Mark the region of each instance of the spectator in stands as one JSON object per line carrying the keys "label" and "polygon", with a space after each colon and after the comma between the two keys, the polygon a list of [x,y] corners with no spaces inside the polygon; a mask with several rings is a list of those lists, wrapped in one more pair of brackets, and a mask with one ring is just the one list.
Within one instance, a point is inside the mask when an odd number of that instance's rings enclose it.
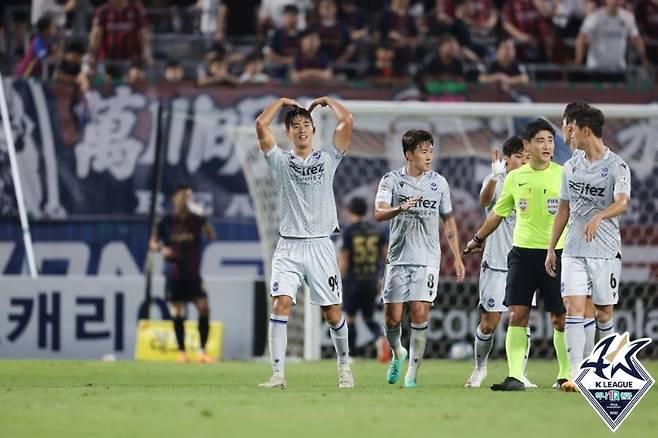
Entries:
{"label": "spectator in stands", "polygon": [[470,46],[470,35],[469,30],[465,22],[461,18],[456,16],[456,10],[455,6],[460,6],[463,0],[439,0],[436,7],[429,15],[427,22],[427,33],[432,36],[437,37],[447,34],[453,34],[461,45],[465,47]]}
{"label": "spectator in stands", "polygon": [[[216,40],[222,40],[226,37],[230,39],[237,38],[253,37],[257,35],[258,11],[258,0],[215,0],[220,2],[218,9],[217,28],[214,36]],[[198,0],[204,4],[206,0]]]}
{"label": "spectator in stands", "polygon": [[126,0],[108,0],[105,4],[95,10],[93,19],[89,45],[89,61],[92,65],[97,61],[103,61],[108,59],[117,60],[131,60],[141,58],[151,63],[148,33],[148,26],[146,13],[140,2],[134,2]]}
{"label": "spectator in stands", "polygon": [[328,57],[334,67],[339,67],[349,62],[355,52],[355,47],[351,40],[349,28],[343,23],[337,20],[337,8],[334,0],[320,0],[318,6],[318,11],[319,19],[316,28],[321,42],[320,51]]}
{"label": "spectator in stands", "polygon": [[381,13],[377,26],[377,33],[378,39],[385,39],[391,42],[396,52],[396,60],[406,66],[413,61],[413,52],[418,41],[418,31],[414,19],[408,14],[409,4],[409,0],[391,0],[389,8]]}
{"label": "spectator in stands", "polygon": [[298,8],[298,25],[297,30],[307,28],[306,11],[312,7],[312,0],[262,0],[259,15],[259,21],[262,31],[263,29],[266,33],[268,29],[284,27],[285,23],[285,11],[287,6],[293,5]]}
{"label": "spectator in stands", "polygon": [[658,0],[647,0],[643,1],[638,1],[636,8],[636,15],[638,23],[647,51],[648,57],[653,64],[658,64]]}
{"label": "spectator in stands", "polygon": [[264,71],[264,67],[263,58],[260,52],[254,51],[245,60],[246,63],[243,72],[239,78],[239,83],[244,83],[261,84],[269,82],[270,78]]}
{"label": "spectator in stands", "polygon": [[391,44],[387,41],[382,41],[376,47],[370,68],[367,73],[368,81],[376,85],[389,85],[406,80],[408,73],[395,59],[395,52]]}
{"label": "spectator in stands", "polygon": [[445,34],[440,36],[437,44],[436,52],[430,55],[423,65],[421,71],[422,83],[432,82],[441,82],[446,81],[461,82],[465,81],[463,65],[459,58],[461,50],[457,38],[450,34]]}
{"label": "spectator in stands", "polygon": [[132,60],[127,73],[125,81],[128,83],[134,83],[141,82],[145,81],[147,77],[146,66],[143,60],[139,59],[134,59],[136,60]]}
{"label": "spectator in stands", "polygon": [[633,13],[620,7],[621,0],[606,0],[605,6],[598,9],[588,16],[585,20],[576,41],[576,52],[575,63],[581,65],[587,48],[587,68],[613,72],[625,70],[626,64],[625,55],[626,57],[627,40],[630,39],[643,65],[649,65],[643,41],[641,37]]}
{"label": "spectator in stands", "polygon": [[184,69],[177,60],[172,59],[168,60],[164,71],[164,75],[165,81],[171,83],[175,83],[183,81],[185,76]]}
{"label": "spectator in stands", "polygon": [[84,46],[80,42],[74,41],[66,46],[63,58],[59,65],[57,67],[53,75],[53,80],[65,82],[76,83],[77,79],[81,72],[82,57],[83,57],[85,50]]}
{"label": "spectator in stands", "polygon": [[40,77],[43,72],[43,67],[42,62],[52,53],[51,40],[56,30],[55,23],[49,15],[44,15],[37,22],[36,29],[36,33],[33,37],[26,52],[18,64],[16,71],[16,76],[21,78],[36,77]]}
{"label": "spectator in stands", "polygon": [[341,21],[347,25],[350,30],[351,41],[358,42],[366,38],[368,34],[368,18],[365,11],[361,6],[357,5],[356,0],[343,0],[340,5],[341,6],[339,14]]}
{"label": "spectator in stands", "polygon": [[520,58],[524,61],[539,62],[549,62],[553,57],[554,37],[548,20],[554,13],[554,4],[546,0],[509,0],[504,3],[502,10],[502,27],[515,41],[518,45]]}
{"label": "spectator in stands", "polygon": [[207,68],[200,76],[198,80],[198,86],[215,85],[235,85],[239,84],[238,78],[231,74],[229,70],[229,63],[225,58],[218,56],[210,56],[207,62]]}
{"label": "spectator in stands", "polygon": [[66,15],[71,12],[76,8],[78,1],[76,0],[31,0],[31,21],[33,25],[36,25],[38,19],[47,14],[52,17],[55,24],[58,28],[64,28],[66,24]]}
{"label": "spectator in stands", "polygon": [[300,54],[296,57],[291,74],[291,78],[294,83],[306,82],[328,81],[332,79],[333,74],[329,58],[324,53],[320,52],[320,39],[319,35],[315,29],[310,28],[300,32]]}
{"label": "spectator in stands", "polygon": [[294,61],[295,57],[299,52],[299,43],[298,28],[299,10],[297,6],[290,4],[285,7],[283,12],[283,26],[279,27],[275,30],[270,30],[267,45],[264,50],[269,66],[270,75],[280,79],[285,78]]}
{"label": "spectator in stands", "polygon": [[595,3],[590,0],[560,0],[557,5],[553,19],[553,23],[560,29],[561,36],[564,38],[571,38],[576,37],[586,15],[595,9]]}
{"label": "spectator in stands", "polygon": [[469,31],[470,41],[469,47],[481,58],[487,58],[492,55],[496,47],[497,35],[498,13],[491,0],[464,0],[460,2],[455,1],[455,17],[465,23]]}
{"label": "spectator in stands", "polygon": [[524,68],[516,62],[516,53],[514,41],[510,39],[505,39],[499,43],[496,54],[496,59],[488,67],[486,73],[479,74],[479,82],[484,83],[497,83],[505,91],[509,91],[515,86],[519,84],[527,84],[529,80]]}

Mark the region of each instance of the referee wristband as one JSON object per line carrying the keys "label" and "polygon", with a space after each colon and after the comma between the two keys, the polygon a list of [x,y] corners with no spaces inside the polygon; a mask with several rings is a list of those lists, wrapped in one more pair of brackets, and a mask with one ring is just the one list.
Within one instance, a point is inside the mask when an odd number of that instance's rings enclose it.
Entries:
{"label": "referee wristband", "polygon": [[477,244],[479,245],[483,244],[485,240],[484,239],[480,239],[477,235],[476,233],[473,237],[473,241]]}

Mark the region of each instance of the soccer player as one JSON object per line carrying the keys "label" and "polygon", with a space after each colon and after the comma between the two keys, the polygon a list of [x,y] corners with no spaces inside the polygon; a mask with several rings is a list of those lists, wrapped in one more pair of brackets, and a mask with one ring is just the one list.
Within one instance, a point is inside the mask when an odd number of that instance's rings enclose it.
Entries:
{"label": "soccer player", "polygon": [[150,237],[150,248],[154,251],[160,251],[166,262],[166,281],[165,288],[166,298],[170,303],[170,309],[172,316],[175,334],[179,350],[177,363],[189,362],[185,347],[185,334],[184,323],[188,302],[193,302],[198,312],[198,327],[201,350],[197,356],[197,360],[202,363],[209,363],[215,361],[205,351],[209,330],[209,309],[207,295],[204,289],[199,270],[202,236],[212,240],[216,238],[215,231],[206,218],[191,211],[193,195],[192,189],[187,185],[178,185],[171,197],[173,213],[164,217],[158,224],[156,233]]}
{"label": "soccer player", "polygon": [[421,130],[408,130],[402,137],[402,147],[406,162],[403,168],[386,173],[381,179],[375,201],[375,217],[377,221],[391,220],[389,246],[385,272],[383,296],[385,319],[385,336],[392,350],[393,355],[388,369],[387,382],[393,384],[399,380],[401,369],[407,356],[407,351],[401,344],[401,321],[405,303],[409,303],[411,316],[410,359],[404,382],[405,388],[417,387],[417,373],[423,357],[427,339],[429,307],[437,296],[440,264],[439,223],[443,225],[450,249],[453,255],[457,281],[462,281],[464,277],[464,267],[461,256],[457,228],[453,215],[448,183],[443,176],[431,170],[434,150],[433,139],[429,132]]}
{"label": "soccer player", "polygon": [[[523,376],[523,365],[528,342],[526,334],[533,296],[537,289],[544,302],[545,309],[550,312],[554,328],[553,341],[559,365],[559,372],[557,378],[558,387],[569,379],[569,367],[564,340],[565,309],[561,298],[559,281],[546,273],[544,266],[552,228],[559,201],[562,166],[551,161],[554,151],[554,129],[545,119],[537,119],[527,124],[524,134],[524,146],[529,152],[529,162],[508,174],[504,182],[502,192],[492,212],[468,244],[464,252],[480,251],[486,238],[500,225],[504,218],[515,212],[516,218],[513,237],[513,246],[508,256],[505,300],[510,316],[505,345],[509,371],[508,376],[502,383],[491,385],[493,391],[524,391]],[[564,236],[558,242],[557,248],[562,248]],[[559,273],[559,262],[556,268]]]}
{"label": "soccer player", "polygon": [[[584,351],[587,357],[591,353],[594,347],[596,338],[595,309],[590,292],[587,297],[585,309],[583,325],[584,324],[586,338]],[[563,142],[569,146],[573,153],[583,153],[583,151],[575,148],[571,140],[571,135],[574,125],[573,115],[575,111],[584,108],[589,108],[590,105],[582,101],[575,101],[568,104],[565,108],[562,127]]]}
{"label": "soccer player", "polygon": [[[474,336],[475,367],[470,377],[465,383],[465,387],[478,388],[487,375],[487,361],[493,345],[494,333],[500,321],[502,312],[507,312],[507,308],[504,303],[507,272],[507,257],[512,247],[512,238],[515,221],[515,216],[511,213],[490,236],[484,250],[479,282],[480,301],[478,307],[481,312],[481,319]],[[502,148],[504,160],[499,160],[498,150],[494,150],[492,154],[492,172],[483,182],[479,201],[489,215],[502,191],[503,183],[507,174],[525,164],[527,160],[522,139],[514,135],[505,141]],[[523,382],[527,389],[537,387],[525,376],[525,365],[527,361],[530,345],[528,340],[523,369]]]}
{"label": "soccer player", "polygon": [[[355,383],[349,364],[348,330],[346,321],[341,312],[342,292],[342,283],[334,247],[329,237],[338,227],[333,181],[337,167],[345,155],[352,133],[353,117],[342,105],[327,96],[313,100],[308,110],[299,106],[296,101],[286,98],[278,99],[264,110],[256,120],[256,129],[260,148],[272,173],[279,198],[281,217],[279,228],[280,238],[273,256],[270,293],[273,298],[273,308],[270,320],[269,335],[269,346],[273,376],[260,387],[287,388],[284,370],[287,341],[287,322],[299,288],[304,281],[310,288],[310,303],[320,306],[324,317],[331,329],[331,337],[338,356],[338,386],[342,388],[353,388]],[[313,137],[315,129],[311,113],[316,106],[328,106],[338,121],[333,137],[333,144],[320,149],[313,148]],[[286,151],[277,146],[270,126],[274,118],[283,107],[291,107],[284,119],[286,135],[293,144],[292,150]]]}
{"label": "soccer player", "polygon": [[584,317],[588,285],[591,284],[592,299],[596,309],[596,321],[601,335],[605,336],[613,332],[613,306],[618,302],[618,291],[621,266],[621,239],[619,227],[619,217],[627,211],[631,193],[631,177],[628,165],[616,154],[603,144],[602,135],[604,116],[600,110],[591,107],[578,109],[573,113],[574,125],[571,135],[572,145],[585,153],[575,155],[564,165],[559,205],[545,262],[546,272],[553,277],[559,278],[560,273],[556,268],[558,256],[555,249],[559,238],[569,221],[569,226],[562,258],[562,270],[561,274],[562,294],[567,312],[565,333],[568,356],[572,372],[571,380],[561,385],[564,391],[576,391],[577,387],[574,383],[585,355],[585,340]]}
{"label": "soccer player", "polygon": [[339,255],[339,265],[343,282],[343,310],[347,314],[349,349],[354,353],[356,338],[355,317],[360,310],[364,323],[376,341],[381,335],[381,326],[373,320],[376,299],[379,293],[379,274],[381,266],[380,261],[385,258],[387,247],[386,239],[375,225],[365,219],[368,207],[366,201],[359,197],[354,197],[348,204],[348,218],[351,223],[343,233],[342,245]]}

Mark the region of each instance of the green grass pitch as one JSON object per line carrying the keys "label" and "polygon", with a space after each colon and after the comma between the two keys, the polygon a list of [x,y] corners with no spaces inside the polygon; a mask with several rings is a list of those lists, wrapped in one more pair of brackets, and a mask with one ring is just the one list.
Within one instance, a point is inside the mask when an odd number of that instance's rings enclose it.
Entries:
{"label": "green grass pitch", "polygon": [[[528,370],[530,376],[541,388],[523,393],[492,393],[487,386],[505,377],[505,361],[491,361],[485,389],[468,390],[462,387],[471,370],[471,362],[425,360],[419,374],[419,389],[407,390],[385,382],[386,366],[377,362],[357,360],[353,365],[358,387],[353,390],[338,390],[335,361],[288,364],[286,370],[289,386],[286,391],[261,389],[256,386],[269,377],[270,365],[260,362],[228,362],[211,365],[120,362],[112,363],[73,361],[0,361],[0,437],[138,437],[142,436],[179,437],[191,436],[224,437],[427,437],[597,437],[613,435],[581,395],[561,393],[550,388],[556,371],[555,361],[531,361]],[[617,432],[615,437],[641,437],[658,436],[658,392],[654,386]],[[644,365],[654,377],[658,377],[658,362],[644,361]]]}

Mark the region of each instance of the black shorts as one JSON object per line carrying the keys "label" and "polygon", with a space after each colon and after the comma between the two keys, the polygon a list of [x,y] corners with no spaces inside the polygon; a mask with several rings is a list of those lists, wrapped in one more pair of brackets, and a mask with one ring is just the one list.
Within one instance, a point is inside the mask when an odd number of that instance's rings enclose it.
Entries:
{"label": "black shorts", "polygon": [[378,282],[358,282],[344,281],[343,309],[348,316],[355,316],[360,310],[364,319],[368,319],[372,318],[375,308],[375,301],[379,293]]}
{"label": "black shorts", "polygon": [[556,250],[556,277],[554,278],[548,275],[545,270],[545,262],[547,250],[541,249],[530,249],[513,247],[508,256],[508,271],[506,283],[505,306],[518,305],[531,307],[534,293],[538,291],[538,297],[543,300],[545,310],[557,315],[564,315],[566,311],[561,295],[560,285],[561,261],[561,250]]}
{"label": "black shorts", "polygon": [[167,279],[165,286],[165,294],[167,301],[180,302],[184,302],[193,301],[199,298],[207,297],[203,284],[202,279]]}

